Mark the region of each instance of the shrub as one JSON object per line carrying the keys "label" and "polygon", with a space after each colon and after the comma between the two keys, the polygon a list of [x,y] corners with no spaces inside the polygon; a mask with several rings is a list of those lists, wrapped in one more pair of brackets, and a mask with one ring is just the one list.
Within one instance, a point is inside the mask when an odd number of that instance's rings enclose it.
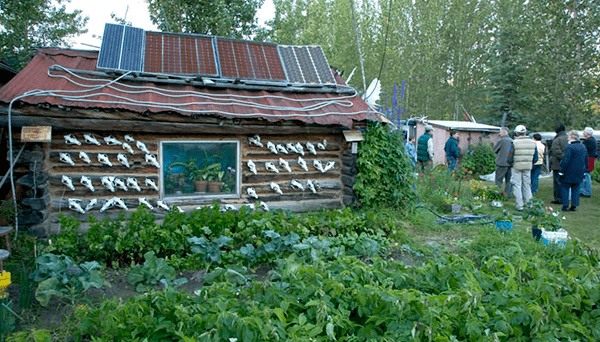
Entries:
{"label": "shrub", "polygon": [[592,180],[597,182],[600,183],[600,162],[597,162],[596,161],[594,170],[592,170],[590,174]]}
{"label": "shrub", "polygon": [[486,142],[482,142],[475,146],[469,145],[469,151],[462,159],[460,166],[467,169],[472,171],[476,175],[480,175],[489,174],[495,171],[495,160],[496,156],[493,150],[491,143]]}
{"label": "shrub", "polygon": [[354,188],[361,204],[367,207],[386,207],[405,208],[416,201],[416,195],[413,189],[414,179],[413,166],[404,149],[404,141],[402,136],[393,132],[386,126],[370,123],[366,132],[358,154],[357,164],[359,171],[356,177]]}
{"label": "shrub", "polygon": [[128,282],[136,287],[136,292],[144,292],[149,290],[156,286],[160,282],[167,287],[172,284],[175,286],[181,285],[187,282],[187,278],[182,278],[175,280],[176,272],[174,268],[168,265],[166,261],[162,258],[157,258],[154,253],[151,251],[144,254],[145,260],[144,265],[137,265],[133,268],[130,271],[127,278]]}

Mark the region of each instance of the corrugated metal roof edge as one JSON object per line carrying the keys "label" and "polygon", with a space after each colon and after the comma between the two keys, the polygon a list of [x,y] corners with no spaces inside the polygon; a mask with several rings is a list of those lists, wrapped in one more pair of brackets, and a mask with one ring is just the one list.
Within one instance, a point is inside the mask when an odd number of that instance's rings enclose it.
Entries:
{"label": "corrugated metal roof edge", "polygon": [[450,130],[455,129],[461,131],[477,131],[490,132],[495,133],[500,131],[500,127],[485,124],[468,122],[463,122],[467,125],[462,126],[455,121],[435,120],[430,120],[427,122],[433,126],[442,127]]}

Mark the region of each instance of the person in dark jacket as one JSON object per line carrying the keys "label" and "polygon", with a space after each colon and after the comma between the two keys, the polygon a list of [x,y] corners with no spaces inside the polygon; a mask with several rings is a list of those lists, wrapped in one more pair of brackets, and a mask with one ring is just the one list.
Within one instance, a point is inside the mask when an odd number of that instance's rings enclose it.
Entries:
{"label": "person in dark jacket", "polygon": [[[562,205],[561,211],[575,211],[579,203],[579,195],[581,182],[583,181],[584,175],[588,167],[588,156],[586,147],[579,141],[579,135],[576,130],[571,130],[568,135],[569,145],[566,147],[564,155],[560,163],[560,169],[559,171]],[[569,208],[569,189],[571,192],[571,205]]]}
{"label": "person in dark jacket", "polygon": [[561,195],[560,178],[559,173],[561,166],[561,161],[564,156],[565,150],[568,144],[568,139],[566,133],[565,126],[560,124],[555,130],[556,136],[553,140],[549,150],[550,160],[550,168],[553,174],[553,190],[554,200],[550,203],[557,204],[562,204]]}
{"label": "person in dark jacket", "polygon": [[585,127],[583,134],[584,138],[583,143],[587,150],[588,156],[588,165],[587,172],[585,173],[581,188],[581,196],[586,197],[591,197],[592,193],[591,173],[594,169],[595,165],[595,160],[598,156],[597,149],[597,140],[593,137],[594,131],[591,127]]}
{"label": "person in dark jacket", "polygon": [[459,132],[456,130],[450,130],[450,137],[447,141],[444,148],[446,155],[447,164],[449,170],[455,170],[458,159],[460,155],[458,145],[458,140]]}
{"label": "person in dark jacket", "polygon": [[433,142],[433,127],[428,124],[425,127],[425,133],[418,138],[417,145],[417,158],[418,164],[421,170],[424,171],[430,166],[433,160],[434,155]]}
{"label": "person in dark jacket", "polygon": [[511,168],[507,161],[508,153],[513,141],[508,135],[508,129],[504,127],[500,129],[499,135],[500,139],[494,144],[493,149],[497,156],[496,155],[495,183],[501,191],[503,182],[505,183],[505,192],[508,199],[510,197],[512,188],[510,180],[511,178]]}

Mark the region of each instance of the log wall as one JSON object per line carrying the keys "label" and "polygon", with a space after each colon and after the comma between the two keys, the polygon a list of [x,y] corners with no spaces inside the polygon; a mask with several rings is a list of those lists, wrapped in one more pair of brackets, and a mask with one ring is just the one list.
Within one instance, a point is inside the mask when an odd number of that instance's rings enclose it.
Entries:
{"label": "log wall", "polygon": [[[347,190],[349,184],[342,181],[343,155],[344,142],[342,134],[290,135],[261,134],[264,147],[249,145],[249,135],[204,135],[200,134],[180,135],[169,135],[131,134],[136,140],[144,142],[152,154],[158,156],[160,142],[174,140],[198,141],[207,140],[236,140],[240,142],[240,187],[239,196],[235,198],[195,197],[162,198],[169,205],[177,205],[186,211],[190,211],[199,206],[212,204],[215,199],[222,204],[232,204],[238,207],[260,201],[264,202],[272,209],[285,209],[299,212],[342,207],[344,200],[344,186]],[[118,197],[122,199],[130,211],[135,210],[139,203],[138,198],[143,197],[154,206],[153,210],[159,218],[165,212],[156,205],[161,196],[159,192],[145,185],[145,178],[152,179],[160,188],[159,169],[145,161],[145,154],[135,147],[133,155],[123,150],[122,146],[109,146],[104,143],[104,137],[109,135],[96,132],[92,134],[103,144],[99,146],[83,143],[83,132],[65,131],[55,131],[51,145],[47,143],[45,169],[48,176],[48,193],[51,199],[50,212],[50,220],[53,225],[59,222],[58,213],[70,214],[85,222],[90,214],[99,219],[107,217],[115,218],[126,210],[117,207],[113,207],[101,213],[100,208],[109,198]],[[315,144],[327,140],[326,150],[316,149],[318,155],[314,155],[305,149],[304,159],[307,165],[308,171],[303,170],[298,163],[299,154],[293,152],[274,154],[266,146],[267,140],[277,144],[284,144],[288,142],[301,142],[304,146],[307,140]],[[128,177],[136,178],[142,191],[137,191],[131,188],[126,191],[117,188],[112,192],[101,184],[100,179],[104,176],[113,176],[124,180]],[[68,198],[78,199],[83,209],[93,198],[98,201],[95,207],[83,215],[68,208]],[[320,160],[323,166],[332,161],[336,164],[332,169],[324,173],[313,167],[313,160]],[[66,144],[63,135],[72,134],[83,144],[81,146]],[[99,153],[106,154],[113,165],[112,167],[100,163],[97,157]],[[79,182],[84,175],[90,178],[94,187],[94,192]],[[116,161],[119,153],[126,154],[130,164],[129,168]],[[63,174],[70,177],[75,190],[71,190],[61,182]],[[292,188],[289,184],[293,178],[305,186],[305,191]],[[60,160],[60,153],[68,153],[75,165],[70,165]],[[273,162],[279,169],[279,174],[265,169],[265,162]],[[80,151],[86,152],[93,163],[88,164],[78,157]],[[311,192],[307,187],[308,179],[319,185],[316,193]],[[279,157],[289,162],[291,173],[279,165]],[[284,195],[277,194],[270,186],[271,182],[278,183]],[[250,159],[256,164],[257,174],[253,174],[246,164]],[[253,187],[258,196],[257,200],[246,193],[249,187]],[[122,134],[111,135],[120,141],[124,141]]]}

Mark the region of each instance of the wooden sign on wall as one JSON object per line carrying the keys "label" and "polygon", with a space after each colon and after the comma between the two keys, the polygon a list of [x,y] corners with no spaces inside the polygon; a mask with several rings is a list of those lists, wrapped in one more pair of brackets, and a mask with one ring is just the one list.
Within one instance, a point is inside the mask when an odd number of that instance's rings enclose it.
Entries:
{"label": "wooden sign on wall", "polygon": [[21,134],[21,142],[51,142],[51,136],[52,126],[23,126]]}

